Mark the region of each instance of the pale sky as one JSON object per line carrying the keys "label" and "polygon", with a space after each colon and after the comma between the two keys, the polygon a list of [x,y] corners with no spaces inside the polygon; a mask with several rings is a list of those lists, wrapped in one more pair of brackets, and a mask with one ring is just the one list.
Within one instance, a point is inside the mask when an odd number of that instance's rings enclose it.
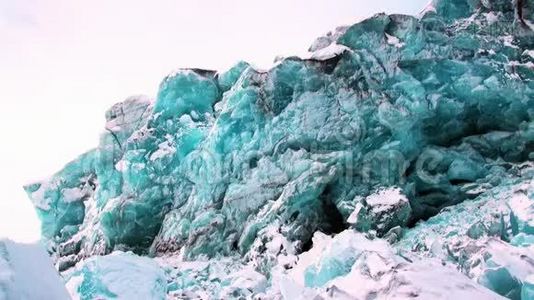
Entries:
{"label": "pale sky", "polygon": [[98,144],[98,136],[104,125],[104,113],[107,108],[131,95],[142,94],[154,97],[160,80],[174,69],[182,67],[197,67],[219,70],[226,69],[241,58],[263,68],[268,68],[275,56],[304,53],[315,38],[341,25],[347,25],[379,12],[417,14],[429,0],[271,0],[267,1],[245,0],[192,0],[188,1],[168,0],[141,1],[137,0],[0,0],[0,235],[23,241],[39,239],[39,225],[32,207],[21,187],[25,183],[49,176],[78,155]]}

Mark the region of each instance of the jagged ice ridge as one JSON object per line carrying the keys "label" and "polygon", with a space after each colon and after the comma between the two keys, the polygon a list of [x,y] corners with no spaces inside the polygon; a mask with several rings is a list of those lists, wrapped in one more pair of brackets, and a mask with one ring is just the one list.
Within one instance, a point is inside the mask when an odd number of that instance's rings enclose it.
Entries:
{"label": "jagged ice ridge", "polygon": [[136,96],[113,106],[106,114],[107,122],[98,147],[78,157],[49,179],[25,186],[42,222],[42,236],[73,297],[81,299],[230,299],[401,299],[418,297],[422,299],[534,299],[534,102],[533,1],[435,0],[419,17],[380,14],[348,27],[341,27],[312,44],[309,58],[281,58],[271,70],[259,71],[242,61],[224,73],[195,69],[181,69],[163,79],[155,101]]}

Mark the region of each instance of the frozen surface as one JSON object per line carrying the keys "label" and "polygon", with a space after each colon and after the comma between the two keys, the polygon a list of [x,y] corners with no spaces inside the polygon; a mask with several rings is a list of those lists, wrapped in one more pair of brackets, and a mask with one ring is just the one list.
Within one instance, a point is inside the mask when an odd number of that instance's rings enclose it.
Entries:
{"label": "frozen surface", "polygon": [[69,297],[62,280],[57,272],[53,267],[53,263],[43,247],[39,244],[22,244],[7,240],[0,240],[0,299],[5,300],[25,300],[42,299],[67,300]]}
{"label": "frozen surface", "polygon": [[[137,288],[154,292],[145,297],[196,298],[280,298],[311,297],[402,298],[419,294],[422,298],[443,297],[446,290],[459,299],[507,297],[526,300],[532,292],[534,225],[533,221],[534,99],[534,34],[531,28],[533,9],[532,1],[434,0],[418,17],[379,14],[348,27],[341,27],[313,42],[308,57],[282,57],[271,70],[260,71],[241,61],[225,72],[196,69],[180,69],[163,79],[156,100],[133,96],[107,111],[105,129],[97,146],[70,163],[50,178],[25,186],[41,219],[44,243],[69,285],[80,297],[126,297],[132,289],[122,277],[144,278]],[[86,283],[97,288],[84,289]]]}
{"label": "frozen surface", "polygon": [[534,204],[534,170],[531,165],[522,165],[519,178],[506,180],[499,186],[483,193],[473,201],[468,201],[443,211],[436,216],[408,231],[397,245],[402,253],[409,256],[415,253],[429,257],[433,257],[453,264],[465,274],[485,286],[509,298],[516,299],[521,299],[522,290],[528,283],[528,277],[534,273],[534,233],[529,224],[534,218],[533,210]]}
{"label": "frozen surface", "polygon": [[98,299],[166,299],[166,279],[164,271],[160,268],[158,264],[151,259],[144,257],[140,257],[130,253],[125,253],[120,251],[104,256],[96,256],[88,259],[78,264],[72,269],[65,273],[66,285],[72,298],[85,300]]}
{"label": "frozen surface", "polygon": [[478,285],[459,273],[453,266],[446,265],[435,259],[412,260],[396,255],[394,250],[387,242],[380,240],[369,240],[361,234],[350,231],[344,231],[333,238],[322,236],[315,236],[313,241],[318,243],[307,253],[301,254],[295,267],[285,275],[280,275],[279,284],[280,292],[284,299],[310,299],[310,297],[321,297],[317,299],[405,299],[409,298],[432,299],[502,299],[502,297],[485,288]]}

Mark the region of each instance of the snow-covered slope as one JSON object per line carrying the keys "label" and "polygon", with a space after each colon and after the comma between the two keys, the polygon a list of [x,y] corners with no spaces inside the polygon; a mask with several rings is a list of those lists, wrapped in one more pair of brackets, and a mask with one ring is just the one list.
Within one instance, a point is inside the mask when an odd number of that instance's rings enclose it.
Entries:
{"label": "snow-covered slope", "polygon": [[467,277],[462,275],[451,265],[443,264],[440,260],[430,259],[410,259],[396,255],[394,249],[384,240],[370,240],[361,234],[347,230],[332,238],[318,232],[314,237],[314,247],[308,252],[301,254],[294,268],[285,275],[280,275],[276,282],[284,299],[407,299],[411,298],[426,299],[503,299],[499,295],[473,282]]}
{"label": "snow-covered slope", "polygon": [[39,244],[23,244],[4,239],[0,241],[0,299],[3,300],[66,300],[70,298],[64,285],[63,281],[53,266],[53,263],[43,247]]}
{"label": "snow-covered slope", "polygon": [[167,283],[165,275],[162,269],[152,259],[137,256],[131,253],[126,253],[118,251],[106,256],[98,256],[92,257],[65,273],[65,276],[69,278],[66,285],[73,299],[164,299],[166,298]]}

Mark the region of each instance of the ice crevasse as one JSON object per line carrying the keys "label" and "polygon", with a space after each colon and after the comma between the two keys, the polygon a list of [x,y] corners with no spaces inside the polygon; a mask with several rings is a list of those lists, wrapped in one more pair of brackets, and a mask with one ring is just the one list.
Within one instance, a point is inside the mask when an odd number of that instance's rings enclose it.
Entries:
{"label": "ice crevasse", "polygon": [[106,114],[106,124],[98,146],[72,161],[51,178],[24,186],[41,219],[43,240],[74,299],[214,299],[440,299],[534,299],[534,30],[534,1],[436,0],[419,16],[379,14],[351,26],[339,28],[315,41],[307,58],[289,57],[279,60],[269,71],[260,71],[242,61],[226,72],[182,68],[163,79],[156,100],[136,96],[116,104]]}

